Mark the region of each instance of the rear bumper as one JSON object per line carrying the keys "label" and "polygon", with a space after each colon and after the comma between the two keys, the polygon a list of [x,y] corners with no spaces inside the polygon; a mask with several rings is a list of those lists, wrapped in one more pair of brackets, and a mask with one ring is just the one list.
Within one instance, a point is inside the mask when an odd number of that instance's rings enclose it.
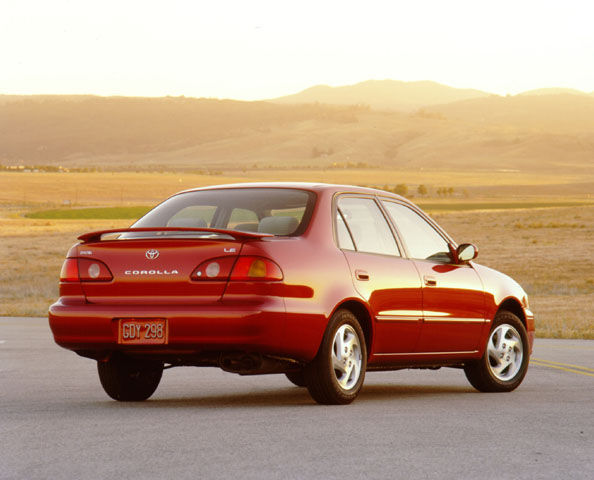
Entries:
{"label": "rear bumper", "polygon": [[[223,304],[204,306],[176,305],[160,305],[156,306],[75,304],[65,303],[61,299],[49,307],[49,324],[57,344],[65,348],[79,352],[96,352],[127,351],[135,353],[180,355],[222,351],[239,351],[278,355],[290,354],[291,347],[285,344],[284,335],[286,319],[285,305],[282,298],[271,297],[261,304],[236,306]],[[123,318],[164,318],[168,320],[169,332],[168,343],[164,345],[118,345],[118,321]]]}

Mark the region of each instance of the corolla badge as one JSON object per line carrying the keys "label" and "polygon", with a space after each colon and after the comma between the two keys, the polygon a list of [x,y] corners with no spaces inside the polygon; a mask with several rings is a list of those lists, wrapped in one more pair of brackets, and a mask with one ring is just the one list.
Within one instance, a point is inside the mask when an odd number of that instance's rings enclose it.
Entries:
{"label": "corolla badge", "polygon": [[179,273],[178,269],[174,269],[170,271],[168,270],[125,270],[124,273],[126,275],[135,275],[133,276],[140,275],[178,275]]}
{"label": "corolla badge", "polygon": [[159,257],[159,251],[155,249],[151,249],[146,251],[145,255],[147,259],[151,260],[155,259]]}

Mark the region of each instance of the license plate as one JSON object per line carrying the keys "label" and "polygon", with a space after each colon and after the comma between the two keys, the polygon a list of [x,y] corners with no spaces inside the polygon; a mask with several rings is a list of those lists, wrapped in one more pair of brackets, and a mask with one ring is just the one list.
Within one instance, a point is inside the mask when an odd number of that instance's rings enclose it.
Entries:
{"label": "license plate", "polygon": [[156,345],[168,343],[168,324],[167,319],[120,319],[118,330],[118,344],[144,345]]}

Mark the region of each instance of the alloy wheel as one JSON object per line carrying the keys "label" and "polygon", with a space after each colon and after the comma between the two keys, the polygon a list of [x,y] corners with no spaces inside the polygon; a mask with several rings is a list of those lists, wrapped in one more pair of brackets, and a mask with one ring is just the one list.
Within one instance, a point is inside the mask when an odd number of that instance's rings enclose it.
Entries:
{"label": "alloy wheel", "polygon": [[361,372],[362,360],[360,341],[354,328],[350,325],[344,324],[337,330],[333,340],[332,357],[332,363],[337,382],[345,390],[349,390],[357,384]]}
{"label": "alloy wheel", "polygon": [[501,324],[491,332],[487,346],[488,358],[488,365],[491,372],[494,377],[501,381],[508,381],[514,379],[521,368],[524,353],[523,348],[523,343],[520,335],[514,327],[508,324]]}

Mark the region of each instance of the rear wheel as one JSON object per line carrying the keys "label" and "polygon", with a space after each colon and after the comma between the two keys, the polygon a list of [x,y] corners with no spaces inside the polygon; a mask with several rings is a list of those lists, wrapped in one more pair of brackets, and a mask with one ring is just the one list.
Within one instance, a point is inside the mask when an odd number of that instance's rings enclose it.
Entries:
{"label": "rear wheel", "polygon": [[302,387],[306,387],[307,385],[305,378],[305,376],[303,370],[299,370],[301,371],[288,372],[285,374],[289,381],[295,385],[295,386]]}
{"label": "rear wheel", "polygon": [[119,401],[142,401],[147,399],[154,393],[158,386],[162,376],[163,370],[163,363],[155,361],[134,359],[120,355],[114,355],[107,361],[100,361],[97,363],[99,376],[101,384],[106,393],[112,398]]}
{"label": "rear wheel", "polygon": [[347,404],[352,402],[357,396],[363,384],[367,362],[367,354],[364,334],[356,317],[349,310],[339,310],[331,318],[323,338],[320,349],[316,357],[304,370],[307,387],[310,394],[316,402],[323,404]]}
{"label": "rear wheel", "polygon": [[502,311],[495,316],[483,357],[479,360],[468,365],[464,368],[467,379],[477,390],[485,392],[501,392],[512,391],[520,385],[527,371],[529,360],[528,340],[525,327],[517,316],[510,312]]}

